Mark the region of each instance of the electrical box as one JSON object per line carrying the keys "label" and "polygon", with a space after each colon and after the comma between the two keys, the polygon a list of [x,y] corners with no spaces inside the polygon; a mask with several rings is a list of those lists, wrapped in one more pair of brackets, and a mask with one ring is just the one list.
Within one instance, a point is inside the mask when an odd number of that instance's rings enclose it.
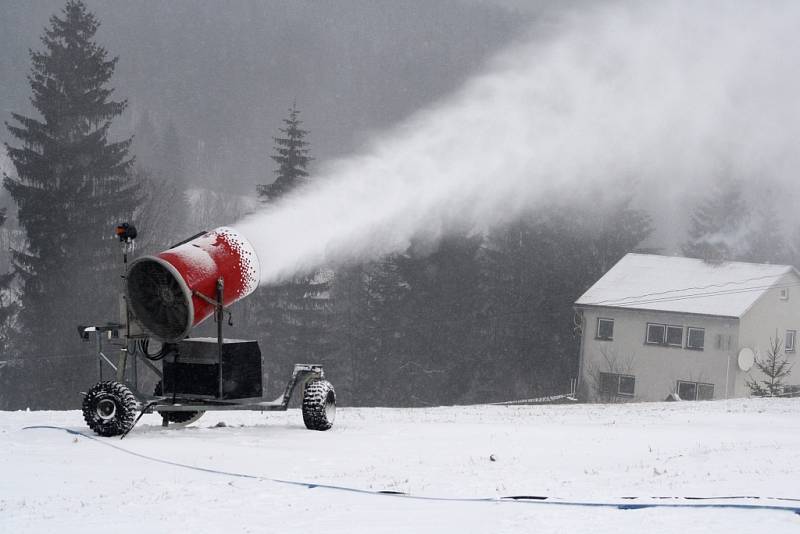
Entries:
{"label": "electrical box", "polygon": [[256,341],[252,341],[225,339],[222,345],[221,362],[217,338],[187,338],[177,343],[177,351],[172,351],[165,356],[163,364],[163,395],[168,396],[173,394],[184,397],[210,398],[223,400],[262,397],[262,359],[260,350]]}

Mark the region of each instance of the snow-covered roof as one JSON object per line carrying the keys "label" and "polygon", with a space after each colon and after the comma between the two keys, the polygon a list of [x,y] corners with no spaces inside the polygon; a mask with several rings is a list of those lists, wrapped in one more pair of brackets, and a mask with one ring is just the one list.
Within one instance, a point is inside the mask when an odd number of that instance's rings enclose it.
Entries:
{"label": "snow-covered roof", "polygon": [[777,284],[784,275],[792,272],[797,273],[792,266],[735,262],[709,263],[698,259],[632,253],[625,256],[576,301],[576,306],[598,306],[676,312],[733,317],[740,317],[769,289]]}

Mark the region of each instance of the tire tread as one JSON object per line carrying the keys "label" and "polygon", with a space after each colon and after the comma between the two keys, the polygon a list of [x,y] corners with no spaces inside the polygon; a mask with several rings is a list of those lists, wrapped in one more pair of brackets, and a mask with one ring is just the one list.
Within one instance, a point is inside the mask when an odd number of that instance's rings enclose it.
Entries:
{"label": "tire tread", "polygon": [[333,420],[327,412],[326,406],[329,395],[332,395],[332,399],[335,405],[335,392],[331,383],[325,380],[319,379],[315,379],[308,382],[304,389],[302,408],[303,419],[306,427],[311,430],[325,431],[331,428],[333,424]]}
{"label": "tire tread", "polygon": [[[122,383],[114,381],[103,381],[95,384],[85,396],[82,405],[83,416],[88,427],[100,436],[109,437],[122,434],[134,425],[138,405],[138,401],[130,389]],[[97,417],[95,402],[103,398],[113,398],[117,405],[117,412],[115,418],[109,421],[103,421]]]}

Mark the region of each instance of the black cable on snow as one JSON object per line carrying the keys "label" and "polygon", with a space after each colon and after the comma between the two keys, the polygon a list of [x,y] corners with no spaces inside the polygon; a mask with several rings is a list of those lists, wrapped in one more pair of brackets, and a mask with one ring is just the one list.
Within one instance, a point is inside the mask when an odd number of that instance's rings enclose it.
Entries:
{"label": "black cable on snow", "polygon": [[[136,425],[139,421],[147,412],[149,408],[158,404],[158,401],[151,401],[142,409],[140,414],[134,421],[132,425],[120,435],[120,440],[125,438],[128,434]],[[174,398],[173,401],[174,403]]]}
{"label": "black cable on snow", "polygon": [[[334,485],[285,480],[250,474],[233,472],[194,466],[151,456],[129,450],[97,437],[64,427],[44,425],[26,426],[22,430],[44,429],[59,430],[97,442],[133,456],[158,463],[212,474],[278,483],[315,489],[319,488],[367,495],[391,497],[427,501],[512,503],[595,508],[609,508],[623,510],[635,510],[655,508],[697,508],[786,511],[800,515],[800,506],[775,505],[744,503],[704,503],[682,502],[650,502],[632,503],[559,500],[549,496],[525,495],[498,497],[452,497],[420,496],[394,491],[377,491]],[[705,500],[731,500],[752,499],[800,502],[800,499],[775,497],[747,496],[695,497],[677,497],[671,496],[645,497],[627,496],[620,499],[629,500],[641,499],[690,501]]]}

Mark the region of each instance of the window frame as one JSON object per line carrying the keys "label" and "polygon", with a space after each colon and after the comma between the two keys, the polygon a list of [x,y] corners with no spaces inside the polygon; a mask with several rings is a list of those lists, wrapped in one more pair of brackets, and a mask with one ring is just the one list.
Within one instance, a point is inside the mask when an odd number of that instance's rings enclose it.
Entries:
{"label": "window frame", "polygon": [[[796,345],[797,331],[795,330],[786,330],[785,338],[784,342],[784,351],[787,353],[794,353],[796,349]],[[791,335],[792,343],[790,348],[788,341],[790,333]]]}
{"label": "window frame", "polygon": [[[684,340],[684,327],[677,325],[666,325],[665,334],[665,339],[664,344],[671,347],[682,348]],[[670,329],[679,329],[681,333],[681,337],[679,342],[677,344],[669,342],[669,333]]]}
{"label": "window frame", "polygon": [[[667,325],[660,323],[652,323],[648,322],[646,325],[646,329],[645,344],[654,345],[664,345],[666,341],[666,329]],[[651,341],[650,336],[651,327],[661,327],[662,331],[662,337],[661,341]]]}
{"label": "window frame", "polygon": [[[697,383],[697,401],[710,400],[714,400],[715,387],[714,384],[704,383]],[[711,393],[710,397],[705,397],[701,398],[701,388],[711,388]]]}
{"label": "window frame", "polygon": [[[630,375],[617,373],[604,372],[600,372],[600,380],[601,386],[600,390],[601,395],[610,394],[623,397],[632,398],[635,396],[635,387],[636,379],[634,375]],[[632,392],[630,393],[621,391],[621,383],[623,378],[631,380],[633,384]],[[615,391],[605,391],[602,384],[610,378],[616,382],[616,386]],[[604,379],[604,376],[608,378]]]}
{"label": "window frame", "polygon": [[[595,339],[599,340],[608,341],[614,341],[614,325],[615,323],[613,318],[598,317],[596,323],[596,334]],[[600,325],[601,321],[610,322],[611,326],[611,333],[610,337],[602,337],[600,334]]]}
{"label": "window frame", "polygon": [[[681,400],[695,401],[702,400],[714,400],[715,385],[713,384],[688,380],[677,380],[676,390]],[[690,385],[694,387],[694,398],[686,398],[680,394],[682,384]],[[707,388],[711,388],[711,398],[700,398],[700,391],[701,387]]]}
{"label": "window frame", "polygon": [[[686,350],[692,350],[703,351],[705,346],[705,328],[701,327],[690,327],[692,326],[686,328],[685,345]],[[702,332],[703,340],[701,346],[694,346],[690,345],[691,333],[693,330]]]}
{"label": "window frame", "polygon": [[[633,397],[635,394],[635,386],[636,380],[634,375],[628,375],[618,374],[618,395],[629,397]],[[632,385],[630,393],[626,392],[622,390],[622,383],[623,379],[631,381]]]}
{"label": "window frame", "polygon": [[[677,383],[676,391],[678,395],[681,400],[696,400],[697,394],[697,383],[695,382],[683,380],[678,380]],[[688,395],[684,395],[682,392],[682,386],[691,386],[694,388],[693,391],[694,398],[688,398]]]}

